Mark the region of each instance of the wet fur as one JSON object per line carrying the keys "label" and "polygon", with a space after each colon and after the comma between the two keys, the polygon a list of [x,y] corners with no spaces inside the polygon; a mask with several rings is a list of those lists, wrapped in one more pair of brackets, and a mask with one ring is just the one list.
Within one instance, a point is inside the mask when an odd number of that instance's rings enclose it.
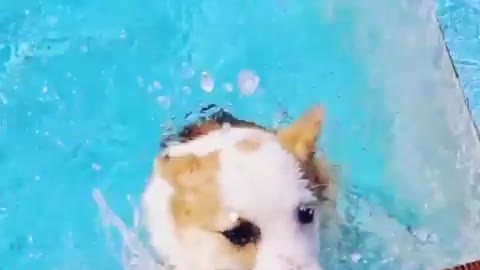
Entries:
{"label": "wet fur", "polygon": [[[186,126],[179,132],[173,136],[166,137],[161,143],[162,147],[166,147],[171,142],[185,142],[193,140],[214,130],[220,129],[226,124],[235,127],[247,127],[261,129],[275,134],[277,130],[269,129],[254,122],[239,119],[223,109],[219,110],[207,116],[201,117],[195,122]],[[305,160],[299,160],[305,177],[310,180],[310,186],[317,198],[321,201],[330,201],[330,203],[336,200],[336,181],[337,167],[329,164],[325,157],[315,157],[312,152]]]}
{"label": "wet fur", "polygon": [[[152,244],[158,252],[167,251],[166,255],[176,266],[180,261],[180,270],[211,270],[212,266],[230,269],[247,269],[266,270],[271,268],[288,269],[320,270],[311,263],[312,253],[317,245],[318,225],[330,224],[336,217],[336,194],[331,167],[323,156],[318,156],[317,145],[324,119],[322,107],[315,107],[289,127],[276,130],[270,130],[253,122],[242,120],[223,110],[210,114],[185,127],[178,133],[165,139],[162,143],[165,148],[155,161],[151,180],[144,194],[144,208]],[[229,243],[218,232],[233,227],[229,211],[230,206],[248,219],[258,223],[265,233],[259,245],[254,244],[239,248]],[[320,224],[316,217],[316,226],[298,227],[298,222],[290,215],[299,204],[320,201]],[[281,238],[277,237],[278,233],[283,234]]]}

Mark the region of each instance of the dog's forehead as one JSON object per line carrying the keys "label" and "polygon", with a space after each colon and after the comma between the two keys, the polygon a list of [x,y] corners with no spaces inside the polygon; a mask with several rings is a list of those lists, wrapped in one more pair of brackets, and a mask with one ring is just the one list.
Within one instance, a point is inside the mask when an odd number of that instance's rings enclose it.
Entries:
{"label": "dog's forehead", "polygon": [[210,131],[209,133],[195,138],[195,139],[175,145],[172,145],[167,149],[166,154],[173,157],[178,156],[190,155],[191,154],[198,156],[204,156],[210,153],[216,152],[220,152],[226,149],[233,147],[237,144],[249,139],[258,141],[259,142],[276,140],[274,134],[255,128],[248,128],[233,127],[226,125],[224,127]]}
{"label": "dog's forehead", "polygon": [[205,156],[214,152],[218,153],[219,163],[217,175],[218,186],[223,208],[229,211],[235,211],[246,218],[255,219],[267,218],[272,215],[277,215],[281,212],[291,211],[301,203],[315,200],[307,188],[307,181],[302,179],[302,174],[299,164],[295,158],[282,147],[275,134],[260,129],[250,128],[228,127],[213,131],[192,141],[169,147],[167,154],[172,157],[190,155]]}
{"label": "dog's forehead", "polygon": [[291,213],[299,204],[314,201],[313,197],[307,187],[307,180],[301,179],[303,175],[296,159],[285,150],[281,146],[276,140],[259,142],[247,139],[240,142],[233,148],[225,149],[220,156],[221,171],[219,173],[219,178],[223,200],[226,207],[234,211],[239,211],[242,216],[255,220],[262,219],[269,219]]}

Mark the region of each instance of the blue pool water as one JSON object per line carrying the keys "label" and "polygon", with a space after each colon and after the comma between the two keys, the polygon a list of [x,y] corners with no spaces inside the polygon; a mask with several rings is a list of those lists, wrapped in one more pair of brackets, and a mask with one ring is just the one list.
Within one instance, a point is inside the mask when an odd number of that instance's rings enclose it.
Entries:
{"label": "blue pool water", "polygon": [[[463,143],[472,139],[470,119],[460,117],[463,105],[454,101],[456,88],[449,84],[449,92],[429,93],[424,88],[439,88],[452,71],[434,56],[442,55],[444,47],[420,42],[432,28],[415,25],[425,23],[424,14],[415,14],[409,24],[400,19],[418,8],[408,2],[400,9],[395,5],[375,5],[383,12],[346,1],[301,1],[281,0],[224,2],[209,0],[119,1],[28,0],[0,2],[0,128],[0,261],[0,270],[47,269],[124,269],[118,232],[105,226],[91,192],[98,188],[118,216],[129,226],[133,226],[134,212],[149,173],[152,159],[159,150],[159,141],[164,132],[185,122],[185,115],[211,102],[230,109],[241,118],[253,119],[270,127],[286,109],[289,116],[296,117],[312,104],[326,104],[328,120],[321,144],[332,161],[341,166],[342,193],[341,212],[346,219],[339,232],[323,232],[322,261],[327,269],[422,269],[427,265],[442,266],[458,262],[471,255],[470,250],[459,251],[458,246],[465,246],[464,221],[470,218],[466,192],[467,182],[452,184],[446,180],[475,177],[476,160]],[[250,96],[242,95],[237,86],[237,77],[241,70],[254,70],[260,79],[259,89]],[[212,93],[201,88],[202,72],[207,72],[216,83]],[[418,41],[412,48],[402,41],[414,30]],[[451,123],[444,119],[453,118],[461,130],[451,131]],[[427,207],[437,194],[444,202]],[[398,39],[385,37],[398,30]],[[233,92],[223,85],[233,84]]]}

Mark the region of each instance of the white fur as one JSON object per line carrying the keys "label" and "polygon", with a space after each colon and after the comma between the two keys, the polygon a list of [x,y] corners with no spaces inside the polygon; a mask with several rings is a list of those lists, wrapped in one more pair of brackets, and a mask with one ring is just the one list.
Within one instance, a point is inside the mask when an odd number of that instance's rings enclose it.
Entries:
{"label": "white fur", "polygon": [[174,233],[174,224],[170,206],[170,200],[173,195],[174,189],[169,186],[168,182],[160,178],[158,173],[154,173],[157,169],[156,163],[153,164],[154,171],[146,189],[143,195],[143,215],[147,230],[150,235],[150,244],[160,256],[168,259],[168,263],[176,264],[181,258],[180,248]]}
{"label": "white fur", "polygon": [[[296,208],[301,204],[310,204],[314,199],[310,192],[306,189],[306,181],[301,179],[301,175],[298,164],[294,157],[282,148],[274,134],[256,129],[230,127],[215,131],[189,142],[169,147],[165,153],[171,156],[179,156],[187,154],[202,156],[215,151],[219,151],[220,163],[220,170],[218,176],[221,192],[221,197],[225,207],[235,213],[250,220],[260,227],[262,235],[259,244],[255,270],[288,270],[292,269],[305,270],[321,270],[317,258],[319,254],[318,217],[314,224],[306,225],[299,224],[296,219]],[[165,184],[152,184],[147,187],[144,199],[145,207],[147,214],[147,226],[151,234],[153,246],[160,252],[170,257],[174,263],[187,258],[178,258],[178,243],[174,240],[170,209],[166,206],[171,195],[171,189]],[[193,256],[208,256],[208,250],[214,250],[206,241],[193,243],[191,249],[184,250],[184,257]],[[241,140],[253,138],[261,142],[259,149],[249,152],[240,149],[234,145]],[[238,270],[233,266],[229,266],[228,270]],[[200,267],[190,270],[204,269]],[[167,181],[153,181],[165,183]]]}
{"label": "white fur", "polygon": [[221,150],[227,147],[231,147],[241,140],[248,138],[254,138],[258,140],[270,140],[274,139],[274,135],[261,130],[248,128],[238,128],[227,126],[225,127],[211,132],[194,140],[183,143],[170,146],[165,152],[167,154],[171,156],[182,156],[188,154],[194,154],[198,156],[203,156],[213,152]]}

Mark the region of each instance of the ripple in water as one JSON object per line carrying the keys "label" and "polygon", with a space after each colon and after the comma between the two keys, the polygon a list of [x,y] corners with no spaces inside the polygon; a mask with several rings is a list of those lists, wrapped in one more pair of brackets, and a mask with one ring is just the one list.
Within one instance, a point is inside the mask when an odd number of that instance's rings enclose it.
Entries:
{"label": "ripple in water", "polygon": [[125,224],[113,211],[108,205],[99,189],[93,189],[93,197],[100,211],[100,214],[104,222],[106,231],[112,227],[118,231],[122,237],[122,256],[123,266],[125,270],[172,270],[174,267],[168,265],[164,259],[160,258],[143,243],[139,236],[140,215],[137,209],[135,212],[134,228],[128,228]]}

